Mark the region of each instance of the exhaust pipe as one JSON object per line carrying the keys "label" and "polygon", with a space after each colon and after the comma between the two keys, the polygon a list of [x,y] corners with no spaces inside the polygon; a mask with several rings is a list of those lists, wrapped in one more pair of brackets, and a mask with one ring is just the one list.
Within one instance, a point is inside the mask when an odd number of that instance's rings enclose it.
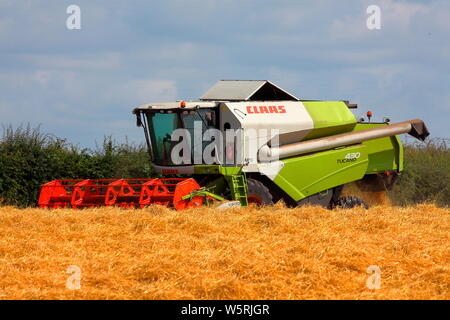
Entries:
{"label": "exhaust pipe", "polygon": [[259,161],[265,161],[275,159],[282,159],[287,157],[329,149],[359,143],[364,141],[407,133],[422,141],[424,141],[429,134],[429,132],[422,120],[418,119],[411,120],[402,122],[377,128],[364,129],[359,131],[346,133],[337,135],[289,144],[277,147],[271,147],[266,144],[259,151]]}

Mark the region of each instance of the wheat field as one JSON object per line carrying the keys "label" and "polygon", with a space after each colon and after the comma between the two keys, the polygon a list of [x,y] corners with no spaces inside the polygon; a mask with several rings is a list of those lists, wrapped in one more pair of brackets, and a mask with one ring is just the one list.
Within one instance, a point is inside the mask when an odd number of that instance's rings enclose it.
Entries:
{"label": "wheat field", "polygon": [[[105,208],[81,210],[55,210],[0,208],[0,299],[450,299],[450,210],[429,205],[402,208],[385,205],[369,209],[331,210],[314,207],[287,209],[282,204],[271,207],[221,210],[206,208],[178,212],[156,206],[141,210],[128,210]],[[67,287],[69,265],[80,269],[79,290],[72,290]],[[366,284],[374,279],[372,274],[367,272],[368,266],[377,266],[381,272],[379,289],[370,289]]]}

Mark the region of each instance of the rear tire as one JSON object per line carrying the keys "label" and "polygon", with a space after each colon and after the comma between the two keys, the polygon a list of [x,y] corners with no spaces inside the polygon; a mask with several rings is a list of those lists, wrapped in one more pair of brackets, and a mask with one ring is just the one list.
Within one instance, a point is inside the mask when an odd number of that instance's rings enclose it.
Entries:
{"label": "rear tire", "polygon": [[334,203],[333,207],[335,208],[350,209],[359,206],[363,207],[364,209],[368,209],[369,207],[366,202],[365,203],[362,199],[352,196],[343,196],[345,197],[341,197]]}
{"label": "rear tire", "polygon": [[249,205],[254,204],[258,206],[260,206],[273,205],[273,198],[269,190],[264,184],[257,180],[253,179],[247,179],[248,189],[248,196],[247,194]]}

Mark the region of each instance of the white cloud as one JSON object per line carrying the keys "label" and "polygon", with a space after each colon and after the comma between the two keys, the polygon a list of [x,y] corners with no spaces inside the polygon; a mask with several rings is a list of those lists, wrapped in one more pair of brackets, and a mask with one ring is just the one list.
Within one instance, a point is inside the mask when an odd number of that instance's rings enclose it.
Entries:
{"label": "white cloud", "polygon": [[393,28],[399,30],[406,31],[410,28],[412,23],[417,19],[421,19],[425,15],[432,11],[437,9],[434,4],[426,5],[418,3],[404,2],[400,2],[392,0],[380,0],[380,5],[385,23],[385,27]]}
{"label": "white cloud", "polygon": [[91,54],[87,57],[70,57],[58,55],[40,54],[23,54],[16,56],[25,63],[30,64],[32,67],[42,69],[57,69],[78,70],[85,69],[89,70],[104,69],[110,70],[118,67],[120,63],[121,54],[116,52],[105,52],[107,53],[95,54]]}
{"label": "white cloud", "polygon": [[128,83],[124,86],[129,95],[136,101],[137,100],[142,102],[142,104],[149,102],[162,101],[175,101],[177,97],[177,89],[175,81],[167,80],[161,80],[151,79],[149,80],[134,80]]}

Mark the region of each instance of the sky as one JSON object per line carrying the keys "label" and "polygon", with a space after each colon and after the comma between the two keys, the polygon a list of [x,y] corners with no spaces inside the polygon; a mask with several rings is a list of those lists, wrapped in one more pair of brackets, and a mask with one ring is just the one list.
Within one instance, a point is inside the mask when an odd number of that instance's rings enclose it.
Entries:
{"label": "sky", "polygon": [[[302,99],[349,100],[360,107],[353,112],[359,117],[371,109],[375,121],[387,116],[394,122],[418,118],[425,121],[433,137],[450,138],[450,0],[425,1],[371,0],[340,1],[328,0],[315,1],[213,0],[118,1],[112,0],[0,0],[0,124],[17,126],[28,123],[84,147],[92,147],[110,135],[118,141],[143,142],[143,134],[131,113],[134,106],[154,101],[195,100],[219,79],[267,79]],[[68,18],[67,7],[74,4],[81,9],[81,30],[69,30],[65,24]],[[366,22],[371,15],[366,10],[371,4],[380,7],[381,29],[369,30]]]}

